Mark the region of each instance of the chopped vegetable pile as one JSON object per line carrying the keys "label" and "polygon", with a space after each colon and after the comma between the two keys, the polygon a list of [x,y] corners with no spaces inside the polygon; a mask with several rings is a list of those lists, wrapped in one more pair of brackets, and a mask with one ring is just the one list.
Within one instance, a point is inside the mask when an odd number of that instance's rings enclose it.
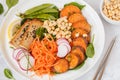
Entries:
{"label": "chopped vegetable pile", "polygon": [[[81,10],[86,6],[75,2],[70,2],[72,3],[65,4],[61,11],[53,4],[48,4],[50,3],[39,5],[37,6],[27,10],[23,13],[20,13],[19,16],[22,20],[19,24],[19,28],[15,33],[11,40],[10,39],[10,43],[14,48],[13,57],[16,61],[21,69],[28,72],[34,72],[35,74],[40,76],[44,74],[48,74],[50,75],[55,73],[59,73],[60,74],[68,71],[69,70],[76,70],[83,66],[87,57],[92,58],[94,55],[94,50],[93,39],[91,43],[91,40],[90,42],[91,36],[90,37],[91,27],[87,20],[83,15]],[[16,28],[15,24],[13,27]]]}

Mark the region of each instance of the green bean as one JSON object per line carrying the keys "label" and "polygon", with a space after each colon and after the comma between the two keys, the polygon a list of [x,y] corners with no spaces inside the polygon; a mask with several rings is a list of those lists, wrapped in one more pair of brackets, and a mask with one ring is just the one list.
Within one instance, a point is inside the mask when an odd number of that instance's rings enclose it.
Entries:
{"label": "green bean", "polygon": [[43,13],[57,13],[59,11],[57,10],[52,8],[48,8],[40,11]]}
{"label": "green bean", "polygon": [[38,6],[37,6],[27,10],[26,12],[25,10],[25,15],[27,15],[35,12],[46,8],[54,6],[53,4],[43,4]]}
{"label": "green bean", "polygon": [[59,11],[55,9],[51,8],[48,8],[41,10],[34,13],[28,15],[34,15],[45,14],[54,13],[58,13]]}
{"label": "green bean", "polygon": [[48,13],[58,19],[59,17],[59,12],[57,13]]}
{"label": "green bean", "polygon": [[44,21],[45,20],[50,20],[48,19],[53,20],[57,19],[52,15],[48,14],[47,14],[41,14],[39,15],[35,16],[37,15],[26,16],[23,18],[27,18],[32,19],[37,18]]}
{"label": "green bean", "polygon": [[44,20],[50,20],[48,19],[53,20],[57,19],[53,16],[49,14],[42,14],[36,17]]}
{"label": "green bean", "polygon": [[56,7],[58,6],[53,6],[53,9],[55,9],[59,11],[60,10]]}

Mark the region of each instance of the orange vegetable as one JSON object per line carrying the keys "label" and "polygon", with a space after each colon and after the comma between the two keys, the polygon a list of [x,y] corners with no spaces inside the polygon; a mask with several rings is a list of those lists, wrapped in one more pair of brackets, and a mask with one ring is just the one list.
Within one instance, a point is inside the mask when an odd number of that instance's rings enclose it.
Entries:
{"label": "orange vegetable", "polygon": [[72,26],[75,28],[79,28],[84,30],[88,32],[88,34],[91,30],[91,27],[90,26],[86,20],[81,20],[83,21],[79,21],[75,23],[74,22]]}
{"label": "orange vegetable", "polygon": [[68,19],[68,20],[70,23],[74,23],[80,21],[85,20],[85,18],[82,14],[78,13],[74,13],[76,14],[72,14]]}
{"label": "orange vegetable", "polygon": [[69,17],[71,15],[75,13],[81,13],[80,9],[77,7],[73,5],[69,5],[65,7],[61,10],[60,15],[60,17],[64,17],[65,16]]}
{"label": "orange vegetable", "polygon": [[[71,37],[72,35],[72,39],[79,37],[82,37],[88,41],[89,43],[90,41],[90,34],[86,31],[79,28],[77,28],[72,32]],[[87,34],[87,36],[83,37],[84,33],[85,34]],[[76,37],[76,35],[77,35],[77,36]]]}
{"label": "orange vegetable", "polygon": [[50,74],[51,72],[51,68],[52,68],[54,63],[56,60],[57,56],[56,55],[57,49],[57,45],[51,36],[50,41],[49,39],[45,37],[42,41],[39,41],[39,38],[34,39],[34,40],[31,45],[30,48],[31,53],[33,56],[35,60],[34,66],[33,66],[32,70],[34,70],[37,75]]}
{"label": "orange vegetable", "polygon": [[75,46],[74,49],[72,49],[71,53],[76,54],[78,54],[80,57],[80,64],[85,60],[85,56],[84,51],[82,51],[81,47],[77,46]]}
{"label": "orange vegetable", "polygon": [[54,64],[54,68],[53,66],[55,72],[62,73],[67,71],[69,67],[68,62],[66,59],[60,59]]}
{"label": "orange vegetable", "polygon": [[80,56],[77,54],[70,53],[66,56],[66,60],[68,60],[69,64],[69,69],[73,69],[74,68],[78,65],[79,65],[80,61]]}
{"label": "orange vegetable", "polygon": [[83,39],[85,38],[79,37],[74,39],[73,40],[73,44],[72,42],[73,46],[79,46],[83,48],[85,52],[86,50],[88,41],[87,43],[87,40]]}
{"label": "orange vegetable", "polygon": [[[79,29],[75,29],[72,33],[72,37],[73,39],[79,37],[84,35],[82,34],[86,34],[88,33],[84,30],[77,28]],[[79,34],[79,36],[75,36],[78,34]]]}
{"label": "orange vegetable", "polygon": [[90,35],[89,33],[87,37],[84,37],[84,40],[85,38],[88,42],[89,44],[90,40]]}

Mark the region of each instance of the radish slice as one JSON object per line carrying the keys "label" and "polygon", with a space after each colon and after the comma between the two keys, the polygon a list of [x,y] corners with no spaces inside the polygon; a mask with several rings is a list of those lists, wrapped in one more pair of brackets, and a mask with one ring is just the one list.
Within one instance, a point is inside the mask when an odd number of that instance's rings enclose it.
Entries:
{"label": "radish slice", "polygon": [[69,44],[65,43],[61,43],[60,45],[65,45],[68,49],[68,54],[71,50],[71,46]]}
{"label": "radish slice", "polygon": [[16,59],[17,54],[23,52],[21,50],[23,49],[20,48],[18,48],[14,50],[13,53],[13,58]]}
{"label": "radish slice", "polygon": [[34,59],[31,55],[26,49],[22,48],[18,48],[14,50],[13,54],[13,58],[17,61],[20,68],[25,71],[29,70],[33,65],[34,63]]}
{"label": "radish slice", "polygon": [[60,57],[65,57],[71,50],[71,46],[70,46],[68,41],[66,39],[62,38],[61,38],[57,40],[58,47],[58,51],[57,56]]}
{"label": "radish slice", "polygon": [[20,52],[18,52],[15,58],[16,61],[17,59],[17,61],[25,55],[21,54],[23,53],[22,49]]}
{"label": "radish slice", "polygon": [[24,56],[30,55],[30,53],[24,50],[21,50],[16,56],[16,60],[18,61]]}
{"label": "radish slice", "polygon": [[70,44],[69,43],[66,39],[63,38],[61,38],[57,40],[57,44],[60,45],[62,43]]}
{"label": "radish slice", "polygon": [[63,45],[59,45],[58,47],[58,51],[57,56],[60,57],[65,57],[69,51],[67,47],[68,46]]}
{"label": "radish slice", "polygon": [[19,58],[23,57],[26,53],[26,55],[29,54],[26,49],[20,47],[20,48],[15,49],[13,53],[13,57],[15,60],[19,60]]}
{"label": "radish slice", "polygon": [[[25,56],[21,58],[18,62],[20,68],[25,71],[29,70],[31,67],[32,69],[32,67],[34,64],[34,58],[32,56],[28,55],[29,56]],[[28,58],[29,58],[29,59],[28,60]]]}

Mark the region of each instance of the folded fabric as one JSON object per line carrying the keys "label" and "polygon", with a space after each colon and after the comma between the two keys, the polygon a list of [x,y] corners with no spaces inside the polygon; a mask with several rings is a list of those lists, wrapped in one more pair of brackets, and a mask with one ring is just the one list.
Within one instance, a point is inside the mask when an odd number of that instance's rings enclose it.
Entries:
{"label": "folded fabric", "polygon": [[109,57],[107,61],[107,64],[104,71],[102,78],[102,80],[120,80],[120,37],[119,35],[116,39],[115,43]]}

